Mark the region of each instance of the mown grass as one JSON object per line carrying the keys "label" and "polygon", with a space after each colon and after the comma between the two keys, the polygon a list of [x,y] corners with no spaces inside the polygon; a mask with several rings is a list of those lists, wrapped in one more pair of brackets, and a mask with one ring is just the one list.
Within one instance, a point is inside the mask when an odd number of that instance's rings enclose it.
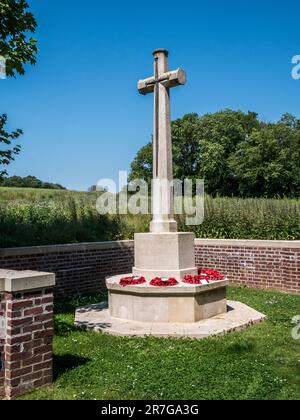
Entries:
{"label": "mown grass", "polygon": [[300,297],[267,291],[230,288],[229,299],[241,301],[268,315],[268,321],[239,333],[235,333],[222,337],[208,339],[201,341],[147,338],[143,339],[131,339],[117,338],[106,335],[80,331],[73,326],[75,307],[83,304],[94,303],[100,300],[100,295],[66,302],[60,302],[56,305],[54,355],[55,382],[52,386],[27,395],[22,399],[75,400],[127,400],[173,400],[243,399],[252,400],[300,400],[300,342],[292,339],[292,318],[300,313]]}
{"label": "mown grass", "polygon": [[[10,247],[44,245],[129,239],[133,238],[135,232],[147,232],[151,216],[130,215],[124,216],[100,216],[96,210],[97,193],[84,193],[68,191],[20,189],[0,188],[0,248]],[[180,231],[192,230],[198,238],[233,239],[300,240],[300,201],[284,199],[280,200],[257,199],[219,198],[213,199],[206,196],[205,203],[205,216],[204,223],[198,226],[186,226],[186,216],[178,216]]]}

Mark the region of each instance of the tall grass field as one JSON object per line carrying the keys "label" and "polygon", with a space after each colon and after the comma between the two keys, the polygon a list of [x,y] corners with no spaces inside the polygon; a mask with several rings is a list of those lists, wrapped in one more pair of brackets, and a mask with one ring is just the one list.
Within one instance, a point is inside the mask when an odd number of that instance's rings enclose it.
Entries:
{"label": "tall grass field", "polygon": [[[13,247],[102,241],[132,239],[135,232],[147,232],[151,216],[134,215],[120,216],[100,216],[96,209],[96,203],[99,193],[85,193],[57,190],[43,190],[8,188],[0,188],[0,248]],[[205,219],[203,224],[199,226],[185,226],[185,216],[178,217],[179,226],[181,231],[193,231],[198,238],[237,239],[300,240],[300,200],[278,199],[265,199],[213,198],[205,197]]]}

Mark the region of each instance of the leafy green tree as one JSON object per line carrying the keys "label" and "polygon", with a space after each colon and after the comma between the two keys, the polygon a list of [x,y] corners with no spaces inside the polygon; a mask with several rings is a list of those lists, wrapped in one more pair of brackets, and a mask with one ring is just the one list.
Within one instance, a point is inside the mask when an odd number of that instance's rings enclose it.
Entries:
{"label": "leafy green tree", "polygon": [[131,172],[129,177],[129,181],[137,179],[142,179],[146,181],[150,185],[152,179],[153,173],[153,158],[152,143],[148,143],[148,144],[140,149],[137,154],[131,165]]}
{"label": "leafy green tree", "polygon": [[300,121],[300,120],[296,118],[296,117],[289,113],[285,113],[282,117],[279,122],[281,124],[283,124],[291,128],[295,128],[299,127]]}
{"label": "leafy green tree", "polygon": [[[28,63],[32,65],[36,63],[37,41],[29,35],[35,32],[37,24],[33,14],[28,10],[29,6],[25,0],[0,0],[0,56],[4,57],[6,61],[6,75],[9,77],[16,77],[16,74],[25,75],[25,65]],[[8,165],[13,160],[15,155],[19,154],[21,149],[20,145],[15,146],[11,149],[6,148],[23,133],[20,129],[10,134],[4,130],[7,119],[7,115],[3,114],[0,118],[0,142],[5,144],[5,149],[0,148],[0,179],[7,175],[7,171],[1,168]]]}
{"label": "leafy green tree", "polygon": [[193,179],[198,176],[200,169],[200,145],[199,140],[200,132],[199,117],[195,112],[194,114],[189,114],[180,119],[177,120],[172,123],[173,158],[174,166],[174,175],[176,179],[183,180],[189,178]]}
{"label": "leafy green tree", "polygon": [[[210,114],[200,117],[196,114],[189,114],[177,120],[172,123],[173,159],[174,163],[174,177],[178,179],[193,178],[201,178],[205,179],[206,190],[209,194],[216,195],[228,195],[237,194],[238,190],[238,184],[235,176],[232,172],[229,166],[228,160],[232,152],[235,151],[236,145],[245,140],[255,127],[259,127],[260,123],[257,119],[257,114],[251,113],[246,114],[229,110],[214,114]],[[138,178],[145,179],[148,183],[152,178],[152,144],[150,143],[139,151],[131,166],[130,179]]]}
{"label": "leafy green tree", "polygon": [[[21,147],[18,144],[14,145],[14,142],[22,135],[22,131],[19,129],[11,133],[7,132],[5,128],[7,120],[7,116],[5,114],[0,117],[0,145],[2,146],[0,149],[0,180],[8,174],[5,168],[8,165],[14,160],[15,155],[19,155]],[[4,147],[4,149],[1,148]]]}
{"label": "leafy green tree", "polygon": [[238,146],[236,151],[230,159],[230,166],[237,176],[239,183],[239,192],[241,196],[250,197],[297,197],[300,193],[300,130],[295,128],[294,124],[286,124],[281,121],[279,124],[274,124],[264,127],[260,130],[255,130],[247,140]]}
{"label": "leafy green tree", "polygon": [[[192,178],[196,177],[199,171],[199,146],[197,129],[198,130],[198,114],[189,114],[180,119],[177,120],[172,123],[173,159],[174,167],[174,178],[179,179]],[[131,171],[129,181],[136,179],[143,179],[149,184],[151,183],[153,170],[153,147],[152,143],[149,143],[140,149],[131,165]]]}
{"label": "leafy green tree", "polygon": [[45,189],[58,189],[62,190],[66,189],[61,185],[56,183],[55,184],[47,182],[43,182],[35,177],[33,176],[21,177],[17,176],[13,176],[13,177],[6,178],[1,182],[1,186],[6,187],[24,188]]}
{"label": "leafy green tree", "polygon": [[226,110],[224,111],[205,115],[199,118],[198,140],[200,145],[200,168],[198,176],[205,180],[205,186],[207,194],[227,196],[238,194],[238,180],[229,165],[229,159],[231,155],[235,150],[238,144],[242,142],[247,138],[254,128],[259,126],[259,122],[255,113],[250,113],[246,114],[239,111]]}
{"label": "leafy green tree", "polygon": [[25,0],[0,0],[0,55],[6,59],[6,68],[7,76],[15,77],[17,74],[24,75],[25,71],[25,66],[27,63],[34,64],[36,63],[37,41],[30,36],[30,34],[35,32],[37,24],[33,14],[28,10],[29,6]]}
{"label": "leafy green tree", "polygon": [[[174,177],[179,179],[190,178],[204,179],[206,192],[213,196],[277,197],[279,196],[298,197],[300,193],[300,121],[291,114],[284,114],[278,123],[264,123],[258,120],[257,114],[252,112],[244,113],[240,111],[225,110],[214,114],[208,114],[200,117],[196,114],[190,114],[173,122],[172,127],[174,171]],[[139,178],[150,182],[152,177],[152,144],[150,143],[139,151],[132,164],[130,179]]]}

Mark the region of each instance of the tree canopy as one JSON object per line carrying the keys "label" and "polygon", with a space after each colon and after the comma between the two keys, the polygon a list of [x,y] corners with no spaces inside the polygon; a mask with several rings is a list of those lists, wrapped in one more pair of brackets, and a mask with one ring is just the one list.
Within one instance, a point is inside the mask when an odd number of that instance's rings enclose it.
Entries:
{"label": "tree canopy", "polygon": [[[272,197],[298,197],[300,193],[300,121],[295,117],[286,113],[278,123],[266,123],[259,120],[257,114],[253,112],[244,113],[240,111],[225,110],[221,112],[199,116],[195,114],[190,114],[173,122],[172,127],[174,174],[175,179],[195,178],[204,179],[206,192],[213,196]],[[130,180],[137,178],[150,182],[152,177],[152,144],[150,143],[139,151],[131,166]]]}
{"label": "tree canopy", "polygon": [[[0,0],[0,56],[4,57],[6,61],[6,75],[9,77],[16,77],[16,74],[25,75],[25,65],[28,63],[32,65],[36,63],[37,41],[30,36],[30,33],[34,33],[37,25],[36,21],[32,13],[28,10],[29,6],[25,0]],[[20,153],[21,145],[15,145],[12,149],[8,147],[14,144],[12,143],[24,133],[19,129],[11,133],[7,132],[5,129],[8,115],[4,114],[0,116],[0,182],[7,174],[6,167],[14,160],[14,156]],[[4,149],[2,148],[4,143]]]}
{"label": "tree canopy", "polygon": [[7,76],[15,77],[17,74],[24,75],[25,71],[25,66],[27,63],[32,64],[36,64],[37,41],[29,35],[35,32],[37,25],[36,21],[32,13],[28,10],[29,6],[25,0],[0,0],[0,55],[6,59],[6,70]]}
{"label": "tree canopy", "polygon": [[29,188],[40,189],[56,189],[65,190],[65,189],[62,185],[55,183],[44,182],[33,176],[21,177],[17,176],[13,176],[13,177],[6,178],[0,182],[0,186],[3,187]]}
{"label": "tree canopy", "polygon": [[[7,121],[7,115],[3,114],[5,115],[0,115],[0,147],[1,145],[0,152],[0,180],[8,174],[5,168],[8,165],[14,160],[15,155],[19,154],[21,148],[19,144],[14,144],[17,139],[22,135],[22,130],[19,129],[11,133],[7,132],[5,128]],[[4,149],[2,149],[2,145],[4,145]]]}

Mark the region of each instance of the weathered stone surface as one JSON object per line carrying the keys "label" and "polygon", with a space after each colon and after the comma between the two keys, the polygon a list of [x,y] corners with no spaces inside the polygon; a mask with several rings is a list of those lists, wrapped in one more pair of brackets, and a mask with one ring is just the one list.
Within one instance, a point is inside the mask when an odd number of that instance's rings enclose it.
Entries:
{"label": "weathered stone surface", "polygon": [[46,273],[30,271],[22,271],[4,270],[0,270],[0,291],[11,292],[27,291],[30,290],[41,289],[47,287],[51,287],[55,286],[55,275],[51,273]]}
{"label": "weathered stone surface", "polygon": [[81,328],[94,331],[101,333],[107,333],[115,336],[132,337],[140,337],[153,336],[163,338],[183,338],[201,339],[213,336],[218,336],[237,331],[266,320],[266,316],[260,313],[244,304],[237,302],[229,301],[226,313],[195,323],[145,323],[130,321],[124,321],[111,317],[106,302],[101,305],[79,308],[76,312],[75,324]]}
{"label": "weathered stone surface", "polygon": [[[177,70],[164,73],[160,77],[162,85],[166,88],[171,88],[182,85],[185,85],[187,80],[185,71],[179,68]],[[155,77],[151,77],[144,80],[140,80],[138,83],[138,90],[142,95],[146,95],[154,92],[155,81]]]}
{"label": "weathered stone surface", "polygon": [[179,281],[183,279],[187,275],[197,275],[197,270],[195,262],[194,239],[193,233],[165,233],[159,234],[152,233],[148,234],[135,234],[135,266],[132,273],[137,276],[142,276],[149,280],[157,277],[168,278],[174,278]]}
{"label": "weathered stone surface", "polygon": [[211,283],[203,286],[180,283],[178,286],[157,288],[150,285],[149,283],[136,286],[123,287],[119,284],[121,277],[117,276],[112,278],[107,279],[107,287],[109,291],[109,305],[110,315],[115,318],[125,321],[134,321],[148,323],[192,323],[224,313],[227,309],[226,290],[228,284],[227,280]]}
{"label": "weathered stone surface", "polygon": [[150,227],[151,232],[156,233],[164,233],[177,232],[177,224],[174,218],[174,200],[172,184],[173,178],[173,168],[172,149],[171,126],[170,97],[170,88],[186,84],[186,75],[184,71],[180,69],[173,71],[169,71],[168,66],[168,51],[164,49],[159,49],[154,52],[154,76],[138,82],[138,89],[140,93],[145,95],[154,92],[154,120],[153,143],[153,178],[154,182],[153,189],[153,220]]}

